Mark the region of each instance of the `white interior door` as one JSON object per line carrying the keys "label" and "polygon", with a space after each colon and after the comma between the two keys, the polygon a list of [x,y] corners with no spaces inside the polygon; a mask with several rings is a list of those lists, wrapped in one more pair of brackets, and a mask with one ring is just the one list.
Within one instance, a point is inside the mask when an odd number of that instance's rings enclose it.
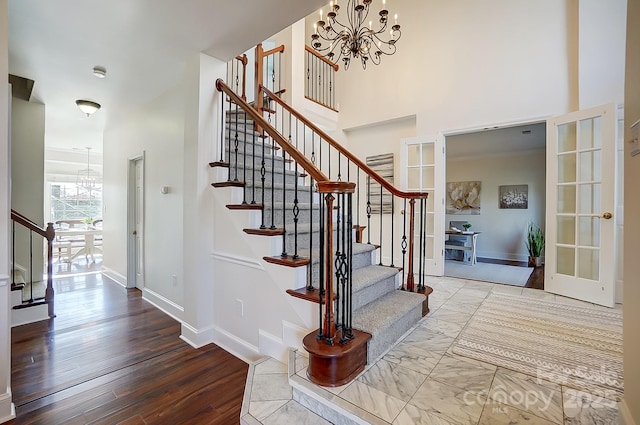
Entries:
{"label": "white interior door", "polygon": [[615,205],[615,152],[616,112],[615,105],[611,104],[554,118],[547,121],[547,196],[545,263],[545,289],[550,292],[606,306],[613,306],[615,297],[614,226],[613,214]]}
{"label": "white interior door", "polygon": [[[404,190],[413,191],[428,192],[429,196],[425,202],[421,212],[419,201],[415,205],[415,242],[419,241],[420,223],[422,223],[425,237],[422,249],[414,243],[414,272],[419,272],[419,261],[423,261],[423,274],[439,276],[444,274],[444,162],[443,137],[420,137],[403,139],[401,150],[401,185]],[[422,258],[419,257],[422,252]]]}
{"label": "white interior door", "polygon": [[127,229],[128,233],[128,248],[127,283],[127,287],[131,288],[135,287],[142,290],[144,286],[144,156],[129,160],[129,166],[128,223]]}

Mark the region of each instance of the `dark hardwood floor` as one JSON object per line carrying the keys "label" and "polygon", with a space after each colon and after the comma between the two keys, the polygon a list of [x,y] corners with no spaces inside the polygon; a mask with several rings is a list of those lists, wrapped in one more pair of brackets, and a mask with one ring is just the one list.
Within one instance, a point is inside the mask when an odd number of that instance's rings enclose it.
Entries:
{"label": "dark hardwood floor", "polygon": [[12,328],[12,390],[18,418],[8,423],[13,425],[30,424],[120,424],[127,425],[150,424],[238,424],[248,365],[215,345],[210,345],[197,350],[180,340],[180,324],[142,299],[140,291],[125,289],[98,274],[56,278],[55,283],[57,317],[53,320]]}

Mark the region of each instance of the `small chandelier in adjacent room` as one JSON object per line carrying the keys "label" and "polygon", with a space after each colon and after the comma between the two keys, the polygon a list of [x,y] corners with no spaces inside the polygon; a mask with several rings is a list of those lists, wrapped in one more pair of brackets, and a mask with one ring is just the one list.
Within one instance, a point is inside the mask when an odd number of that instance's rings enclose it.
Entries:
{"label": "small chandelier in adjacent room", "polygon": [[87,153],[87,168],[78,171],[77,176],[76,185],[80,188],[87,190],[91,196],[91,191],[96,189],[97,186],[100,182],[100,174],[96,171],[90,168],[90,147],[86,147]]}
{"label": "small chandelier in adjacent room", "polygon": [[338,62],[341,58],[344,63],[345,69],[348,69],[351,59],[360,59],[365,70],[368,62],[378,65],[383,55],[393,55],[396,51],[396,42],[400,39],[401,33],[397,14],[394,15],[394,24],[389,27],[389,12],[386,8],[386,0],[382,0],[381,10],[378,12],[379,18],[368,20],[372,0],[346,0],[345,16],[339,17],[340,7],[337,0],[330,2],[330,9],[326,16],[327,21],[323,21],[323,11],[320,9],[320,19],[314,26],[314,32],[312,36],[312,47],[332,62]]}

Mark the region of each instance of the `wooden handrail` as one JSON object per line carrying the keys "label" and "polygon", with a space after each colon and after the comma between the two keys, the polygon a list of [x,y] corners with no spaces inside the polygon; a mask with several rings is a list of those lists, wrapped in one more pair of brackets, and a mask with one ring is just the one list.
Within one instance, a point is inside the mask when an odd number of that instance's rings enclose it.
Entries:
{"label": "wooden handrail", "polygon": [[276,53],[284,53],[285,48],[284,44],[273,49],[266,51],[263,52],[262,56],[263,58],[267,56],[269,56]]}
{"label": "wooden handrail", "polygon": [[265,87],[261,85],[260,89],[286,110],[323,138],[323,139],[360,168],[383,187],[392,194],[400,198],[407,199],[419,199],[428,197],[428,192],[411,192],[401,191],[391,184],[365,163],[354,155],[326,133],[283,101],[273,93]]}
{"label": "wooden handrail", "polygon": [[339,65],[336,63],[332,62],[312,48],[311,46],[305,45],[305,50],[308,52],[312,54],[325,63],[333,68],[336,73],[339,69]]}
{"label": "wooden handrail", "polygon": [[217,79],[216,84],[217,90],[225,93],[250,116],[259,127],[263,130],[295,161],[317,182],[329,182],[328,177],[323,173],[307,158],[301,153],[288,141],[269,123],[264,118],[259,112],[233,92],[233,90],[220,79]]}
{"label": "wooden handrail", "polygon": [[49,241],[52,241],[55,237],[55,232],[53,228],[53,223],[48,223],[47,229],[44,229],[32,221],[16,211],[12,209],[11,212],[11,220],[15,221],[24,226],[45,238]]}
{"label": "wooden handrail", "polygon": [[[28,218],[12,209],[11,210],[11,219],[15,222],[40,235],[47,240],[47,284],[45,292],[45,300],[48,306],[48,314],[50,318],[55,317],[53,280],[53,270],[52,266],[53,258],[53,241],[55,237],[55,231],[52,222],[47,223],[46,229],[44,229]],[[15,262],[15,257],[11,260]]]}

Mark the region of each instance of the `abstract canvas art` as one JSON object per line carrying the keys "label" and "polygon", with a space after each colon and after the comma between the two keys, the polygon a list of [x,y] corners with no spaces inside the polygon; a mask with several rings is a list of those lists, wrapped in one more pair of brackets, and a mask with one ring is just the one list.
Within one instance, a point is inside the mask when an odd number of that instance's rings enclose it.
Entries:
{"label": "abstract canvas art", "polygon": [[481,206],[480,198],[481,188],[481,181],[467,181],[465,182],[448,182],[447,187],[446,214],[472,215],[479,215]]}
{"label": "abstract canvas art", "polygon": [[[371,214],[390,214],[392,211],[392,194],[385,189],[381,191],[381,185],[371,178],[370,185],[367,186],[369,191],[368,195],[370,200]],[[394,155],[391,153],[366,157],[366,164],[386,180],[393,185],[394,181]]]}
{"label": "abstract canvas art", "polygon": [[528,209],[528,185],[504,185],[499,187],[499,209]]}

